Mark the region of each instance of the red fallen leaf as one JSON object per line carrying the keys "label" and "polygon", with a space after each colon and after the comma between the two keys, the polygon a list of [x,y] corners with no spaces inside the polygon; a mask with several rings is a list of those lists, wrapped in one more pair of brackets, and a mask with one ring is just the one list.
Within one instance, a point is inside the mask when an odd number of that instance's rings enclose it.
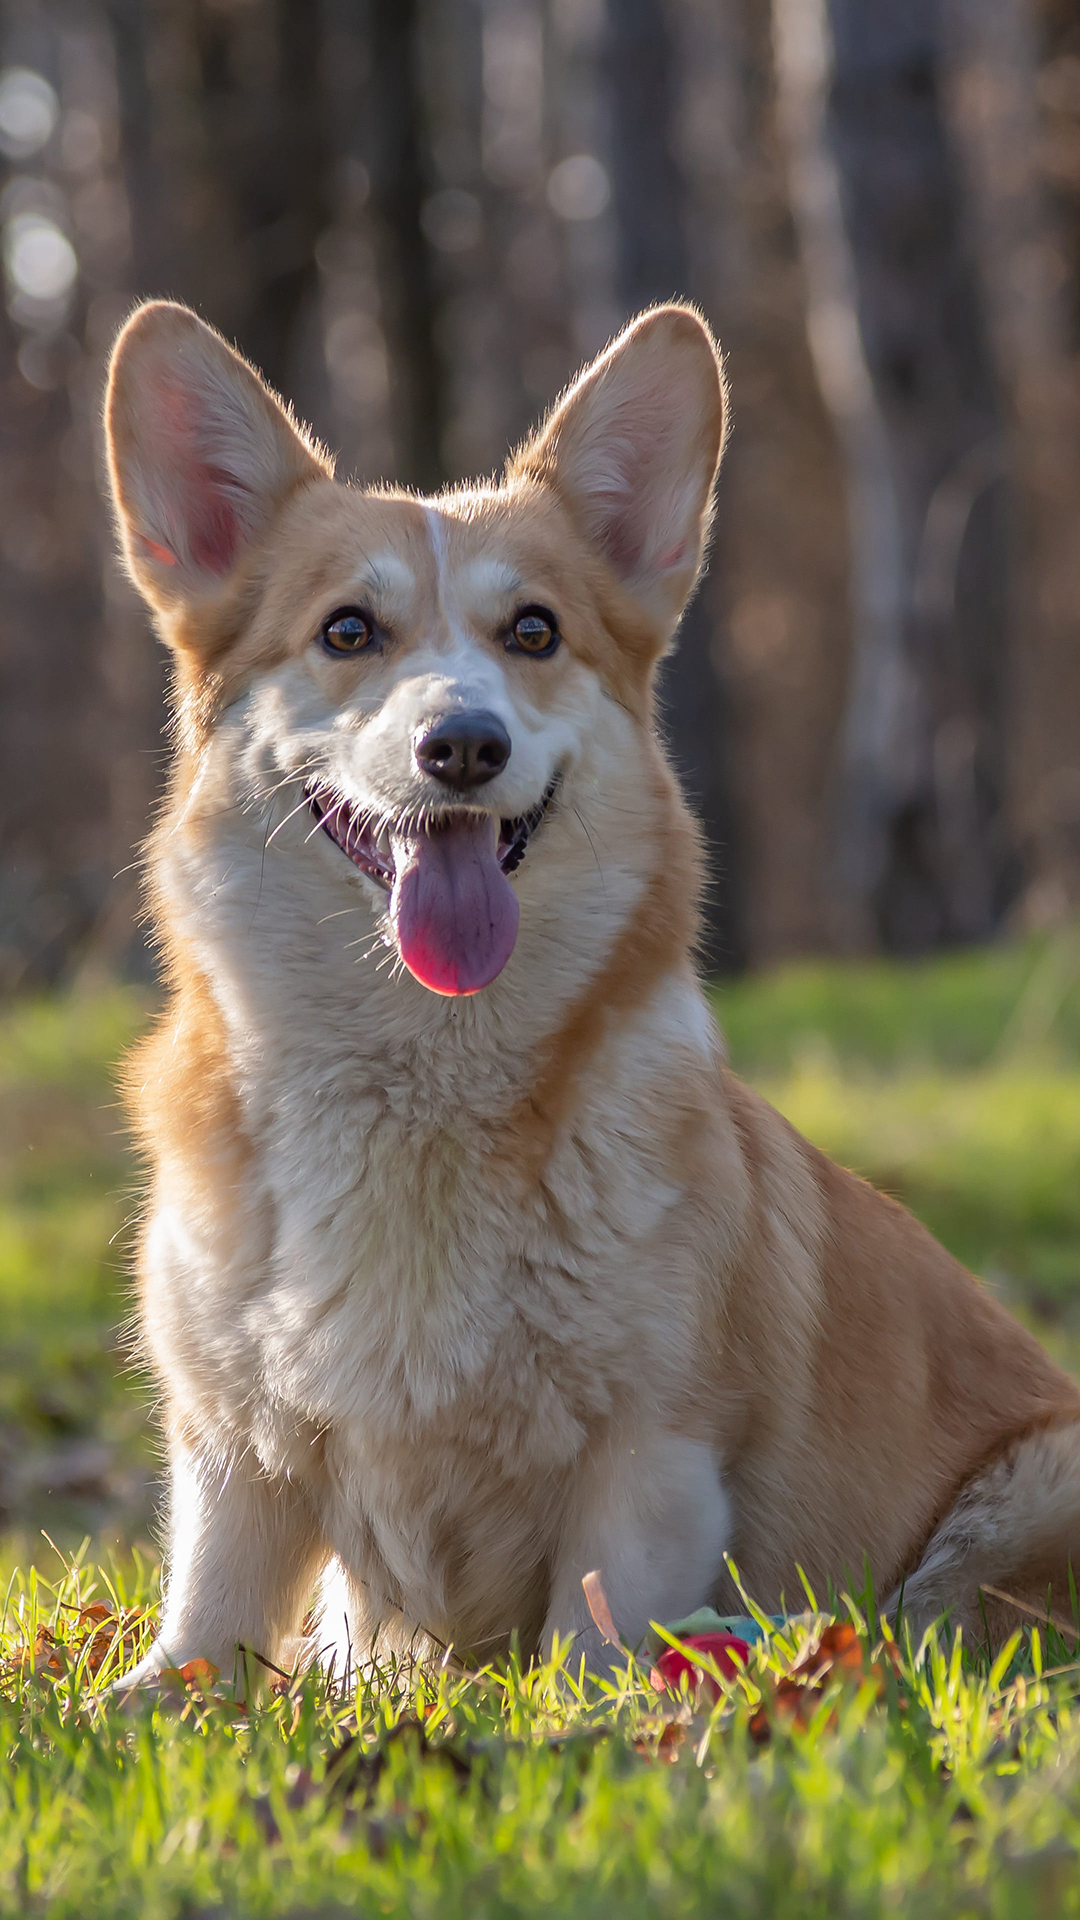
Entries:
{"label": "red fallen leaf", "polygon": [[673,1722],[668,1722],[661,1731],[657,1744],[656,1757],[672,1765],[677,1760],[679,1751],[685,1740],[686,1732],[684,1727]]}
{"label": "red fallen leaf", "polygon": [[205,1659],[196,1658],[178,1667],[168,1667],[163,1669],[160,1677],[162,1685],[174,1695],[181,1695],[187,1691],[194,1690],[206,1694],[210,1692],[219,1676],[218,1668]]}
{"label": "red fallen leaf", "polygon": [[212,1687],[219,1678],[219,1668],[203,1658],[197,1658],[183,1664],[177,1671],[180,1679],[188,1686],[196,1686],[206,1690]]}
{"label": "red fallen leaf", "polygon": [[[657,1660],[650,1673],[650,1682],[657,1691],[668,1689],[678,1692],[684,1674],[689,1676],[692,1688],[704,1688],[714,1701],[719,1699],[721,1690],[714,1676],[680,1648],[667,1647]],[[683,1643],[683,1647],[713,1660],[721,1675],[732,1679],[748,1661],[750,1649],[746,1641],[727,1632],[717,1631],[689,1637]]]}
{"label": "red fallen leaf", "polygon": [[69,1639],[58,1639],[46,1625],[37,1628],[32,1646],[25,1649],[21,1657],[30,1664],[36,1677],[63,1678],[80,1666],[91,1676],[97,1676],[108,1657],[118,1649],[126,1660],[135,1653],[135,1628],[144,1616],[139,1609],[133,1608],[119,1614],[103,1603],[97,1602],[71,1611],[75,1613],[75,1634]]}
{"label": "red fallen leaf", "polygon": [[817,1643],[807,1650],[791,1669],[792,1677],[804,1676],[807,1682],[823,1679],[826,1674],[833,1671],[862,1674],[864,1666],[863,1644],[851,1622],[834,1621],[823,1630]]}
{"label": "red fallen leaf", "polygon": [[[122,1624],[115,1618],[106,1625],[101,1626],[91,1635],[86,1636],[89,1644],[86,1654],[86,1668],[92,1676],[96,1676],[110,1653],[117,1646],[118,1638],[122,1641]],[[85,1639],[79,1647],[80,1655],[86,1644]]]}
{"label": "red fallen leaf", "polygon": [[[817,1642],[807,1649],[787,1674],[780,1677],[751,1717],[748,1728],[752,1739],[762,1745],[771,1735],[770,1707],[774,1716],[802,1729],[808,1724],[831,1677],[858,1684],[871,1679],[879,1696],[885,1691],[886,1671],[880,1659],[869,1660],[867,1645],[849,1622],[834,1622],[825,1628]],[[885,1640],[879,1650],[896,1675],[900,1672],[900,1656],[894,1643]]]}
{"label": "red fallen leaf", "polygon": [[673,1764],[678,1760],[680,1750],[686,1738],[686,1727],[673,1720],[665,1720],[655,1741],[640,1736],[634,1743],[635,1751],[642,1757],[650,1760]]}
{"label": "red fallen leaf", "polygon": [[763,1704],[757,1707],[751,1715],[748,1722],[748,1731],[751,1739],[755,1745],[761,1746],[767,1744],[771,1738],[772,1729],[767,1710]]}

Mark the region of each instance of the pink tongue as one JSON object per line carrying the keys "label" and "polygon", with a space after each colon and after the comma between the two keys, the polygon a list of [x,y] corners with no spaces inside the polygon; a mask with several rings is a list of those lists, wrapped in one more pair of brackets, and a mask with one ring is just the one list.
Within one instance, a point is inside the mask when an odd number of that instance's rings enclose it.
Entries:
{"label": "pink tongue", "polygon": [[488,985],[504,968],[514,948],[518,929],[519,907],[517,897],[496,859],[497,821],[489,815],[474,819],[461,818],[430,832],[393,840],[397,872],[392,895],[391,914],[401,955],[410,972],[428,989],[446,996],[473,994]]}

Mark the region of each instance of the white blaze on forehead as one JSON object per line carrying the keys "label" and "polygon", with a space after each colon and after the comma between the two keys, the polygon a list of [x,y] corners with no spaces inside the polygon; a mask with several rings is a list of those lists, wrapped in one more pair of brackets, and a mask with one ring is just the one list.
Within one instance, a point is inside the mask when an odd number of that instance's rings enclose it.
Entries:
{"label": "white blaze on forehead", "polygon": [[460,642],[465,638],[460,621],[472,619],[482,625],[504,614],[507,600],[521,593],[523,584],[520,574],[510,562],[497,556],[479,554],[451,567],[448,540],[450,517],[434,507],[425,505],[424,512],[435,565],[438,598],[456,639]]}
{"label": "white blaze on forehead", "polygon": [[447,523],[446,518],[439,509],[424,504],[423,511],[435,564],[437,589],[441,600],[444,591],[447,555]]}

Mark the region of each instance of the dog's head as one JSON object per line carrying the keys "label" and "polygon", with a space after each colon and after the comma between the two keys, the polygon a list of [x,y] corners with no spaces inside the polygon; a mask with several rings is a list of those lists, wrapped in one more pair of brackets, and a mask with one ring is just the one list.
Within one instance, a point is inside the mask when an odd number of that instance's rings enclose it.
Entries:
{"label": "dog's head", "polygon": [[[700,569],[724,427],[724,388],[715,344],[701,320],[686,307],[661,307],[636,320],[577,380],[535,435],[511,459],[502,482],[421,500],[406,493],[337,485],[330,464],[246,363],[186,308],[154,302],[135,313],[115,346],[106,407],[109,461],[127,565],[176,655],[187,746],[214,771],[189,785],[190,806],[240,812],[250,796],[278,809],[278,844],[321,870],[323,893],[363,903],[412,974],[438,995],[474,994],[500,975],[514,950],[531,873],[553,859],[562,831],[590,844],[563,850],[559,887],[571,886],[575,858],[594,863],[619,898],[620,859],[603,868],[613,837],[627,843],[624,878],[640,879],[658,857],[650,816],[664,774],[652,732],[652,680]],[[249,830],[266,847],[261,821]]]}

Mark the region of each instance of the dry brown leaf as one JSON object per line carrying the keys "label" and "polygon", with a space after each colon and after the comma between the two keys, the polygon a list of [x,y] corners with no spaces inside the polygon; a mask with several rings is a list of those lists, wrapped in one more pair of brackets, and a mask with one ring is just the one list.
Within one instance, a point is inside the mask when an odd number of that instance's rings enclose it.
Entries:
{"label": "dry brown leaf", "polygon": [[67,1663],[64,1650],[47,1626],[41,1625],[36,1629],[31,1659],[33,1672],[37,1676],[61,1676],[67,1671]]}
{"label": "dry brown leaf", "polygon": [[582,1585],[591,1616],[598,1630],[606,1642],[622,1650],[622,1643],[605,1594],[599,1570],[592,1570],[582,1577]]}

